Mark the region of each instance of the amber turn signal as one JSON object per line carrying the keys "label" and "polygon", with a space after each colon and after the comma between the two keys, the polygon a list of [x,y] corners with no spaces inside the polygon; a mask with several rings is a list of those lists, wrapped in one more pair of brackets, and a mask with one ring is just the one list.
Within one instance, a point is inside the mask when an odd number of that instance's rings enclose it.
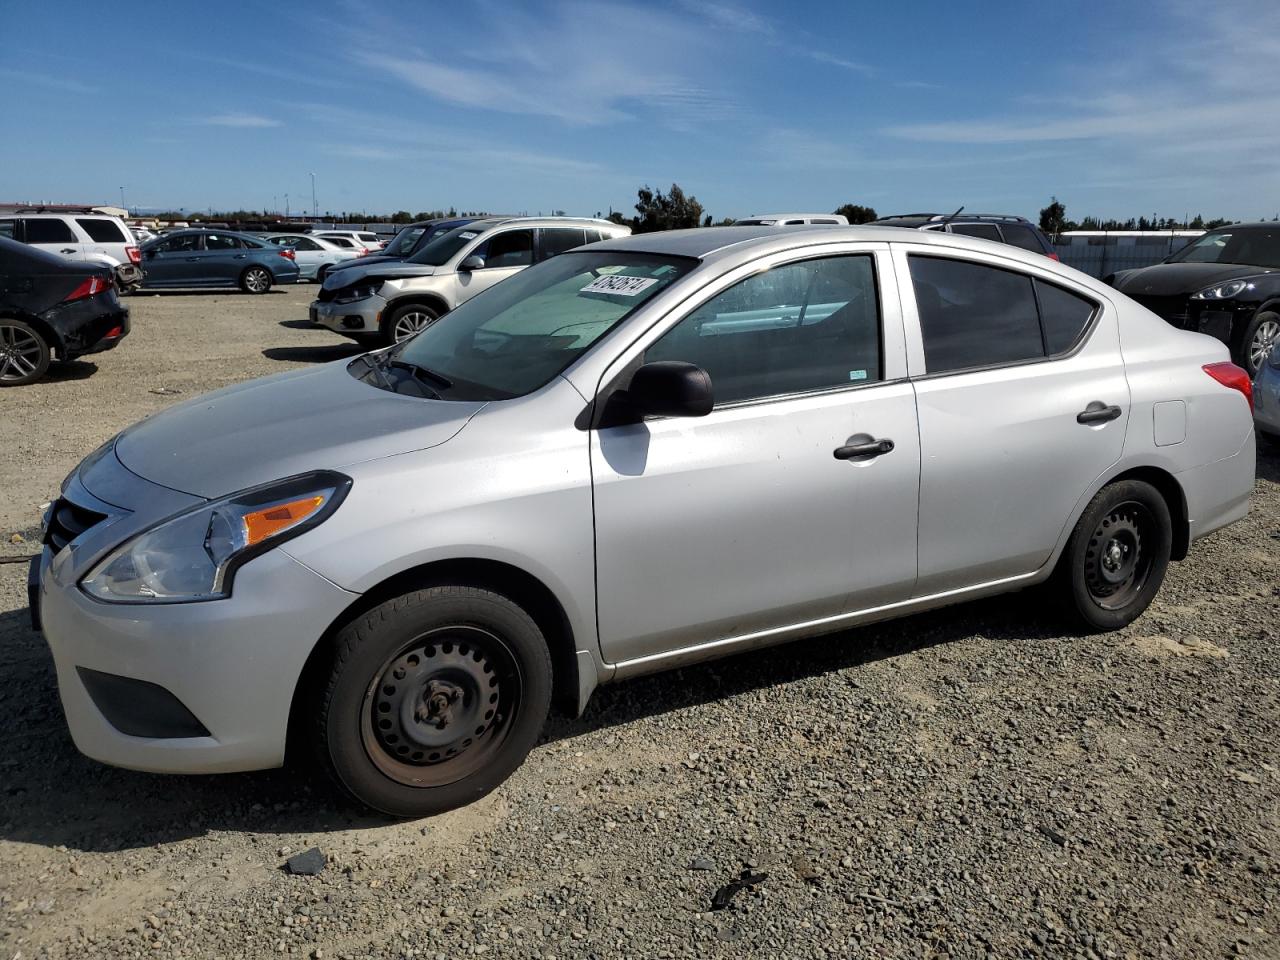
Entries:
{"label": "amber turn signal", "polygon": [[326,497],[316,495],[250,512],[243,516],[246,546],[252,546],[295,525],[317,511],[325,502]]}

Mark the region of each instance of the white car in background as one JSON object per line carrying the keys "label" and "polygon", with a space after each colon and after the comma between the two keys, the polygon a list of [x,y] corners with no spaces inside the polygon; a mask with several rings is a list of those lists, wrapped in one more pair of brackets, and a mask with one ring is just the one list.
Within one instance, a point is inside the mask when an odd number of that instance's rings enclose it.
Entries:
{"label": "white car in background", "polygon": [[367,231],[325,231],[311,235],[327,239],[344,239],[350,241],[356,249],[362,248],[365,252],[374,253],[382,250],[386,244],[377,234]]}
{"label": "white car in background", "polygon": [[848,220],[845,216],[836,214],[790,213],[754,215],[748,218],[740,219],[734,222],[734,226],[792,226],[815,225],[848,225]]}
{"label": "white car in background", "polygon": [[274,244],[291,248],[295,255],[295,262],[300,272],[299,279],[323,281],[329,270],[337,264],[347,261],[359,259],[361,255],[354,249],[342,246],[325,237],[300,234],[270,234],[263,238]]}
{"label": "white car in background", "polygon": [[0,235],[71,260],[100,263],[116,268],[117,279],[122,287],[134,287],[142,281],[140,246],[127,225],[118,217],[86,211],[75,213],[21,213],[0,217]]}

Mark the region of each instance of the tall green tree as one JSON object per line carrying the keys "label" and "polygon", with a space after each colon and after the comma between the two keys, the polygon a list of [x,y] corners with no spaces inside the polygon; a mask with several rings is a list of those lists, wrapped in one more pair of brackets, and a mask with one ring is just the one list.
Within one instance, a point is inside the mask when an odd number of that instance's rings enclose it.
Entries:
{"label": "tall green tree", "polygon": [[665,196],[661,191],[655,191],[646,185],[638,189],[638,200],[635,206],[637,215],[633,222],[633,232],[640,233],[698,227],[704,215],[703,207],[694,196],[685,194],[678,184],[673,183]]}
{"label": "tall green tree", "polygon": [[1066,213],[1065,205],[1053,196],[1049,205],[1040,211],[1039,222],[1040,229],[1055,240],[1067,228]]}
{"label": "tall green tree", "polygon": [[846,216],[850,224],[861,224],[871,222],[878,219],[875,209],[868,206],[846,203],[835,209],[834,214]]}

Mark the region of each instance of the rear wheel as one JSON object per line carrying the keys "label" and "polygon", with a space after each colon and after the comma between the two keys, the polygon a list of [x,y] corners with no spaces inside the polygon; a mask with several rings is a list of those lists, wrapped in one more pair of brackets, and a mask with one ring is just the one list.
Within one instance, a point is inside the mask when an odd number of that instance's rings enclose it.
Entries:
{"label": "rear wheel", "polygon": [[35,328],[22,321],[12,318],[0,318],[0,387],[19,386],[34,382],[44,375],[50,365],[51,353],[49,345]]}
{"label": "rear wheel", "polygon": [[240,287],[246,294],[266,294],[272,286],[272,276],[266,268],[256,266],[247,268],[240,276]]}
{"label": "rear wheel", "polygon": [[483,589],[461,586],[436,586],[387,601],[338,633],[330,669],[315,709],[317,750],[339,784],[364,805],[397,817],[419,817],[437,814],[477,800],[502,783],[524,760],[541,731],[549,709],[552,686],[551,658],[541,631],[523,609],[504,596]]}
{"label": "rear wheel", "polygon": [[420,304],[408,304],[391,310],[382,322],[382,334],[384,342],[390,345],[398,343],[415,335],[433,324],[441,314],[437,309]]}
{"label": "rear wheel", "polygon": [[1059,563],[1060,592],[1070,611],[1091,631],[1119,630],[1139,617],[1152,602],[1162,583],[1168,565],[1172,543],[1172,524],[1168,506],[1158,490],[1144,482],[1132,480],[1112,484],[1097,493],[1080,517]]}
{"label": "rear wheel", "polygon": [[1276,343],[1280,338],[1280,314],[1268,311],[1258,313],[1246,328],[1241,344],[1241,356],[1242,364],[1252,378],[1256,378],[1259,371]]}

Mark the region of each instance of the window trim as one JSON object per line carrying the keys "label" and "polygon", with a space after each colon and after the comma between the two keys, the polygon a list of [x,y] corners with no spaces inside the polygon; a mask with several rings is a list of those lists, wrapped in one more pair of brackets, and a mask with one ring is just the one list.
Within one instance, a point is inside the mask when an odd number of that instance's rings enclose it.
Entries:
{"label": "window trim", "polygon": [[[1105,308],[1104,303],[1096,296],[1079,290],[1055,279],[1042,278],[1039,273],[1026,271],[1024,266],[1013,261],[991,262],[998,258],[978,259],[950,250],[933,251],[899,244],[906,270],[905,280],[901,281],[909,291],[915,320],[915,329],[919,342],[923,372],[918,374],[908,374],[908,380],[919,381],[1061,361],[1075,356],[1087,345],[1098,325]],[[912,256],[936,259],[949,259],[1014,273],[1031,279],[1041,337],[1042,348],[1048,349],[1038,291],[1034,281],[1050,283],[1093,304],[1093,310],[1080,335],[1068,350],[1045,356],[931,372],[923,348],[923,333],[910,270],[910,260]]]}

